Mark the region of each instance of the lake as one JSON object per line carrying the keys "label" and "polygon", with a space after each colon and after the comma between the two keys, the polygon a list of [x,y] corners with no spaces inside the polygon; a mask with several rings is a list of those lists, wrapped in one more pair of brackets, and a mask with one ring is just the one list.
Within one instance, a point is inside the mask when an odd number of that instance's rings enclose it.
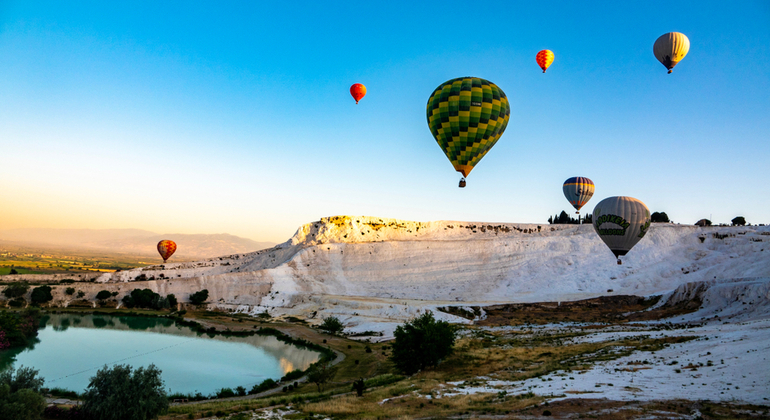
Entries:
{"label": "lake", "polygon": [[140,317],[57,314],[43,316],[37,340],[28,347],[0,351],[0,369],[23,366],[39,370],[39,376],[45,378],[45,388],[57,387],[82,392],[99,369],[106,365],[128,364],[136,368],[154,364],[161,370],[166,389],[171,392],[211,394],[224,387],[233,388],[243,386],[246,390],[268,378],[277,380],[292,369],[305,369],[320,358],[319,353],[287,344],[271,336],[230,337],[202,334],[184,326],[179,326],[171,319]]}

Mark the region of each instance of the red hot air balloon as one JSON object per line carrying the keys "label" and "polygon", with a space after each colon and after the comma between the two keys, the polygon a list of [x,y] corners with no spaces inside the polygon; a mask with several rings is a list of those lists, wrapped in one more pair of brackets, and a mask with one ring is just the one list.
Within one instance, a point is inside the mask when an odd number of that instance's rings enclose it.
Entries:
{"label": "red hot air balloon", "polygon": [[552,63],[555,57],[553,52],[549,50],[542,50],[537,53],[536,57],[536,61],[543,71],[544,74],[547,69]]}
{"label": "red hot air balloon", "polygon": [[354,83],[350,88],[350,92],[352,96],[355,100],[357,104],[366,94],[366,87],[362,84],[358,83]]}
{"label": "red hot air balloon", "polygon": [[157,249],[164,261],[164,263],[173,255],[177,248],[176,242],[169,240],[161,240],[157,245]]}

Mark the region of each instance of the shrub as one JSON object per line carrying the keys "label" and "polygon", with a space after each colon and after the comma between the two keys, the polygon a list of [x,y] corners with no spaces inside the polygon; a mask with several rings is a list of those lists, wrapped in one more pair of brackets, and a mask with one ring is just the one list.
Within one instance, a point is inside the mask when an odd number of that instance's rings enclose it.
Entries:
{"label": "shrub", "polygon": [[745,226],[747,222],[743,216],[739,216],[732,219],[731,222],[733,226]]}
{"label": "shrub", "polygon": [[32,291],[30,298],[33,304],[39,304],[47,302],[52,300],[53,298],[51,291],[52,290],[50,286],[45,285],[45,286],[36,287]]}
{"label": "shrub", "polygon": [[21,367],[16,370],[11,369],[0,373],[0,416],[4,419],[39,419],[45,408],[45,398],[39,393],[45,380],[36,377],[38,371],[30,368]]}
{"label": "shrub", "polygon": [[278,383],[274,380],[269,378],[259,384],[253,386],[249,393],[250,394],[257,394],[271,389],[276,387]]}
{"label": "shrub", "polygon": [[174,294],[168,294],[166,298],[168,302],[170,308],[176,308],[178,304],[178,302]]}
{"label": "shrub", "polygon": [[106,290],[102,290],[96,294],[96,299],[100,300],[104,300],[109,298],[112,296],[110,292]]}
{"label": "shrub", "polygon": [[140,307],[138,308],[161,309],[170,307],[167,299],[163,298],[158,294],[149,289],[134,289],[131,293],[123,297],[122,301],[127,308]]}
{"label": "shrub", "polygon": [[409,375],[428,367],[435,366],[443,359],[451,354],[456,335],[455,330],[445,321],[435,321],[432,312],[428,311],[424,315],[397,327],[394,333],[395,341],[392,345],[391,359],[398,369]]}
{"label": "shrub", "polygon": [[319,327],[319,329],[326,331],[329,333],[334,334],[342,332],[344,330],[344,326],[340,320],[336,317],[332,316],[324,319],[323,322]]}
{"label": "shrub", "polygon": [[12,283],[3,290],[3,294],[9,299],[20,297],[26,294],[30,286],[26,283]]}
{"label": "shrub", "polygon": [[205,302],[208,297],[209,293],[207,289],[203,289],[203,290],[191,294],[189,298],[191,303],[195,305],[199,305]]}
{"label": "shrub", "polygon": [[281,378],[281,381],[289,381],[300,378],[304,375],[304,371],[297,369],[289,372]]}
{"label": "shrub", "polygon": [[84,395],[83,409],[97,419],[114,419],[117,412],[122,420],[141,420],[152,419],[167,411],[169,404],[160,371],[153,363],[146,368],[142,367],[132,371],[132,367],[128,365],[116,365],[110,369],[106,365],[92,377]]}
{"label": "shrub", "polygon": [[66,288],[65,293],[68,295],[73,295],[75,292],[76,291],[75,288],[71,287],[67,287],[69,288]]}
{"label": "shrub", "polygon": [[236,387],[235,391],[238,396],[245,396],[246,394],[246,390],[243,386],[240,386]]}
{"label": "shrub", "polygon": [[654,223],[668,223],[670,222],[669,218],[665,212],[653,212],[651,215],[651,222]]}
{"label": "shrub", "polygon": [[77,294],[77,298],[83,298],[85,295],[86,294],[82,291],[78,291]]}
{"label": "shrub", "polygon": [[9,306],[14,307],[22,307],[26,305],[26,300],[25,302],[24,298],[19,298],[9,301]]}
{"label": "shrub", "polygon": [[234,391],[230,388],[223,388],[218,391],[217,392],[217,398],[226,398],[233,397],[236,395]]}

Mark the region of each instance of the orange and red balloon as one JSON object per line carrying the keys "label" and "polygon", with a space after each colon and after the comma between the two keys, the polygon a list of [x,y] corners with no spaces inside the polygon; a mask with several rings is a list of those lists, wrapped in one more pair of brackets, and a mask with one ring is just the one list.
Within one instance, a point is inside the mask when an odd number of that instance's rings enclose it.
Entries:
{"label": "orange and red balloon", "polygon": [[350,88],[350,93],[355,100],[357,104],[366,94],[366,87],[362,84],[358,83],[354,83]]}
{"label": "orange and red balloon", "polygon": [[164,261],[164,263],[173,255],[177,248],[176,242],[169,240],[161,240],[157,245],[157,249]]}
{"label": "orange and red balloon", "polygon": [[536,61],[543,71],[544,74],[547,69],[552,63],[555,57],[553,52],[549,50],[542,50],[536,54]]}

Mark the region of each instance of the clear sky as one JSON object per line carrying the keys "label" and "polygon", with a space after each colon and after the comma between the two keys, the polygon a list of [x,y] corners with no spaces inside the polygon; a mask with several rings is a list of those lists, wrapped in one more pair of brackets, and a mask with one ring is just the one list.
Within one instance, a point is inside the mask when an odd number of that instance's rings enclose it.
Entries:
{"label": "clear sky", "polygon": [[[665,211],[674,222],[692,224],[703,216],[724,224],[740,214],[753,224],[770,222],[770,1],[517,2],[272,2],[0,1],[0,228],[140,228],[162,233],[228,233],[257,240],[283,242],[302,224],[333,214],[365,215],[423,221],[438,220],[545,223],[550,215],[572,208],[562,194],[562,181],[574,175],[594,180],[597,190],[584,213],[605,197],[624,194],[644,201],[652,211]],[[430,93],[445,80],[464,76],[482,77],[496,83],[508,95],[512,114],[505,134],[470,175],[466,189],[456,188],[459,177],[427,129],[425,107]],[[684,32],[692,44],[688,55],[669,76],[651,52],[656,37],[671,31]],[[557,58],[545,75],[534,62],[537,51],[550,48]],[[356,106],[347,89],[355,82],[367,85],[367,96]]]}

